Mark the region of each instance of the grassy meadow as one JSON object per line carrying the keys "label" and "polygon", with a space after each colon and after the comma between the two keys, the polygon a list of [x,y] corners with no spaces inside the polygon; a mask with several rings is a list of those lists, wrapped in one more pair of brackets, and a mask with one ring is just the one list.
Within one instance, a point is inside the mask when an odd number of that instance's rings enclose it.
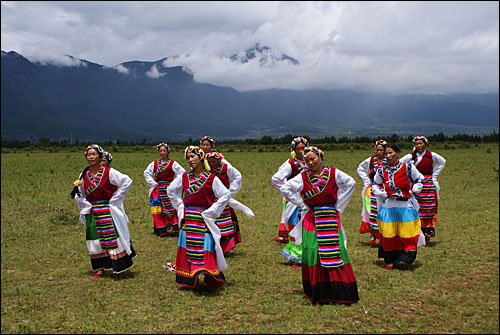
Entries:
{"label": "grassy meadow", "polygon": [[[358,164],[373,153],[371,145],[360,145],[358,149],[326,150],[326,165],[333,166],[352,176],[358,184],[342,218],[348,241],[347,250],[357,279],[360,301],[350,306],[340,305],[311,306],[303,296],[300,268],[294,268],[279,254],[284,245],[274,241],[280,220],[282,198],[271,184],[270,178],[289,156],[286,146],[278,153],[258,149],[249,150],[220,146],[220,151],[243,174],[243,187],[235,198],[254,210],[255,217],[249,219],[239,212],[242,241],[227,257],[226,285],[215,291],[204,288],[186,289],[175,283],[175,275],[164,268],[167,262],[175,262],[177,239],[173,236],[159,238],[153,234],[153,223],[149,208],[148,187],[142,174],[146,166],[158,156],[155,148],[140,147],[130,150],[107,148],[114,156],[112,167],[130,176],[134,182],[124,204],[134,247],[138,255],[131,270],[121,275],[106,274],[102,279],[93,278],[85,241],[84,226],[80,223],[77,203],[69,197],[73,182],[86,164],[83,146],[75,150],[30,151],[2,152],[1,161],[1,333],[325,333],[499,333],[499,144],[432,146],[428,147],[446,158],[447,164],[438,179],[441,187],[437,229],[429,247],[419,247],[416,262],[391,271],[383,270],[383,261],[377,258],[377,248],[370,247],[368,234],[359,234],[362,183],[356,172]],[[187,168],[181,149],[174,147],[171,157]]]}

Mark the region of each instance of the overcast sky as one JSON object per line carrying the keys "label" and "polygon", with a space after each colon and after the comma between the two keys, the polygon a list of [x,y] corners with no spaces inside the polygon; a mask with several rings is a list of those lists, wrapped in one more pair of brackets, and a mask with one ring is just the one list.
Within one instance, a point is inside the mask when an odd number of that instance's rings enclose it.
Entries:
{"label": "overcast sky", "polygon": [[[310,88],[338,89],[343,88],[367,91],[398,93],[412,93],[499,92],[499,5],[498,1],[447,2],[335,2],[218,2],[74,1],[1,1],[1,50],[15,51],[33,61],[54,60],[63,62],[65,54],[110,67],[132,60],[155,61],[165,57],[180,56],[167,62],[167,66],[183,65],[192,70],[196,81],[246,90],[273,88],[305,89]],[[296,66],[284,63],[274,67],[261,67],[257,61],[240,64],[231,61],[226,57],[244,50],[259,43],[297,59],[301,63]]]}

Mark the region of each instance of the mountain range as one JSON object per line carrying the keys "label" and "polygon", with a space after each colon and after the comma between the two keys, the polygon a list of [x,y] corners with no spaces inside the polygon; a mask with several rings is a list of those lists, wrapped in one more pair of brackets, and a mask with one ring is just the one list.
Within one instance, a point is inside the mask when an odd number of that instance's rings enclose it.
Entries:
{"label": "mountain range", "polygon": [[[55,140],[105,141],[110,140],[184,141],[190,138],[195,139],[208,135],[220,140],[231,139],[260,138],[265,135],[279,137],[290,133],[309,137],[342,136],[426,135],[442,132],[446,134],[466,133],[471,134],[488,134],[499,127],[499,93],[435,95],[415,94],[379,94],[346,90],[299,90],[271,89],[252,91],[238,91],[232,88],[196,82],[192,70],[182,66],[164,67],[165,58],[153,62],[131,61],[108,67],[68,56],[73,65],[68,67],[53,63],[32,62],[15,51],[1,52],[1,125],[2,139],[36,140],[42,136]],[[264,68],[275,62],[285,62],[296,67],[300,62],[289,56],[274,52],[267,47],[258,44],[244,52],[232,55],[230,60],[242,63],[258,56]]]}

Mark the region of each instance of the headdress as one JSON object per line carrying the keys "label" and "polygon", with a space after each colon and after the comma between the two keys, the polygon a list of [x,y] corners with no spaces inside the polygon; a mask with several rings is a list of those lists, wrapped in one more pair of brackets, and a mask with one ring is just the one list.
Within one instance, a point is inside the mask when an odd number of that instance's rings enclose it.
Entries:
{"label": "headdress", "polygon": [[318,155],[321,161],[323,161],[325,156],[323,151],[320,149],[314,146],[308,146],[304,149],[303,154],[305,158],[309,153],[311,153],[312,152]]}
{"label": "headdress", "polygon": [[421,140],[424,142],[425,142],[426,145],[428,145],[428,139],[426,137],[422,136],[418,136],[414,137],[414,138],[412,142],[415,144],[416,141]]}
{"label": "headdress", "polygon": [[214,158],[218,160],[218,161],[222,161],[224,158],[224,156],[220,153],[216,151],[211,151],[205,154],[205,158],[213,157]]}
{"label": "headdress", "polygon": [[377,140],[375,143],[374,148],[378,147],[377,146],[377,145],[381,145],[385,147],[384,148],[386,147],[387,143],[385,140],[379,139],[381,140]]}
{"label": "headdress", "polygon": [[158,151],[162,146],[166,148],[167,149],[167,153],[170,153],[170,149],[169,145],[165,142],[161,142],[156,146]]}
{"label": "headdress", "polygon": [[184,152],[185,157],[187,160],[187,153],[191,152],[194,153],[199,156],[203,163],[204,167],[207,171],[210,171],[210,167],[208,164],[208,163],[205,158],[205,154],[203,150],[199,147],[197,146],[191,145],[187,147],[186,148]]}
{"label": "headdress", "polygon": [[291,154],[292,158],[295,158],[296,155],[295,150],[294,150],[297,145],[297,144],[302,143],[307,147],[309,145],[309,141],[306,138],[302,137],[297,137],[293,139],[290,145],[291,147]]}
{"label": "headdress", "polygon": [[106,157],[109,162],[111,162],[113,158],[111,154],[109,152],[105,152],[104,151],[103,156]]}
{"label": "headdress", "polygon": [[102,147],[97,144],[92,144],[88,146],[85,151],[85,154],[87,154],[88,150],[91,149],[95,149],[98,153],[101,158],[104,153],[104,149],[103,151]]}
{"label": "headdress", "polygon": [[309,141],[306,138],[302,137],[297,137],[293,139],[291,143],[291,150],[294,150],[297,144],[302,143],[307,147],[309,145]]}
{"label": "headdress", "polygon": [[205,140],[210,142],[213,148],[215,145],[215,141],[212,137],[208,136],[204,136],[200,141],[200,146],[201,146],[203,141],[205,141]]}

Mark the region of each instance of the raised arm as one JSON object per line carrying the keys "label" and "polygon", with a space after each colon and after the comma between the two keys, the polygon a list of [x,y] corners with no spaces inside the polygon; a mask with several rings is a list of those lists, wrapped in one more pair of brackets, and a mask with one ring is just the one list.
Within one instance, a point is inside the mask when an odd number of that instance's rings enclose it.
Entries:
{"label": "raised arm", "polygon": [[231,180],[230,187],[229,185],[229,190],[231,194],[231,196],[234,196],[241,189],[242,185],[242,176],[240,172],[235,168],[231,165],[228,165],[227,171],[229,179]]}
{"label": "raised arm", "polygon": [[354,191],[355,185],[355,180],[350,176],[343,172],[338,169],[335,169],[335,180],[338,187],[336,209],[339,214],[343,213]]}
{"label": "raised arm", "polygon": [[370,159],[372,158],[368,158],[366,159],[360,163],[357,169],[357,172],[362,181],[364,185],[370,185],[371,183],[371,181],[369,177],[369,169]]}
{"label": "raised arm", "polygon": [[432,178],[435,180],[443,169],[445,165],[446,161],[443,157],[438,154],[434,152],[432,152],[432,157],[433,161],[435,164],[433,168]]}
{"label": "raised arm", "polygon": [[144,176],[147,184],[151,187],[155,187],[159,184],[154,180],[153,175],[154,171],[154,162],[151,162],[147,167],[144,172]]}
{"label": "raised arm", "polygon": [[167,194],[171,202],[173,207],[176,209],[178,217],[179,224],[184,217],[184,204],[182,198],[182,179],[183,178],[179,177],[173,180],[171,184],[167,187]]}
{"label": "raised arm", "polygon": [[303,188],[303,184],[302,175],[300,174],[285,182],[280,189],[280,193],[287,199],[298,207],[304,209],[308,207],[304,202],[302,198],[300,193]]}
{"label": "raised arm", "polygon": [[125,197],[129,191],[131,187],[133,182],[131,178],[127,175],[121,173],[113,168],[110,168],[109,175],[109,180],[111,184],[117,186],[118,188],[114,193],[112,197],[109,202],[109,203],[114,205],[121,206]]}
{"label": "raised arm", "polygon": [[274,187],[280,192],[280,188],[285,184],[287,178],[291,175],[292,171],[292,168],[288,162],[289,161],[285,161],[279,168],[277,172],[272,176],[271,181]]}

